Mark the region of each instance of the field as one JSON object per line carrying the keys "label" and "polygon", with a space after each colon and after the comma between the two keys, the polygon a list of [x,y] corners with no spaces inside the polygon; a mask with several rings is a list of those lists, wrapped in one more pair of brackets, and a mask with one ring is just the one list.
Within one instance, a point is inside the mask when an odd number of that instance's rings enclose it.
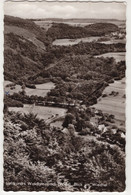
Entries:
{"label": "field", "polygon": [[53,43],[53,45],[57,45],[61,46],[61,45],[65,46],[78,44],[78,43],[82,41],[83,42],[89,42],[96,41],[101,37],[87,37],[87,38],[73,39],[56,39]]}
{"label": "field", "polygon": [[[54,83],[50,82],[47,83],[35,85],[37,87],[34,89],[28,88],[26,87],[25,89],[26,95],[31,96],[31,95],[35,95],[45,97],[49,91],[55,87]],[[5,91],[9,92],[10,95],[13,95],[13,93],[17,93],[21,91],[21,86],[19,85],[15,85],[15,88],[11,90],[11,88],[9,87],[5,87],[12,82],[8,81],[4,81],[4,85]]]}
{"label": "field", "polygon": [[4,87],[5,89],[6,85],[11,84],[13,83],[10,81],[5,80],[4,83]]}
{"label": "field", "polygon": [[24,113],[32,113],[37,114],[38,117],[42,119],[49,120],[49,121],[56,116],[59,117],[61,117],[65,115],[67,110],[62,108],[49,107],[39,106],[30,105],[26,104],[23,108],[21,106],[20,108],[14,107],[9,107],[9,111],[19,112]]}
{"label": "field", "polygon": [[52,23],[48,22],[44,21],[46,22],[42,21],[35,21],[35,24],[39,25],[42,29],[43,28],[47,31],[52,25]]}
{"label": "field", "polygon": [[120,81],[116,81],[112,84],[111,84],[107,87],[106,88],[103,92],[104,95],[106,95],[106,97],[100,97],[97,104],[93,105],[93,107],[99,110],[102,110],[103,113],[106,113],[113,114],[117,120],[122,121],[124,122],[125,120],[125,78],[124,78]]}
{"label": "field", "polygon": [[[11,107],[10,106],[9,111],[13,111],[17,112],[28,113],[33,112],[31,113],[37,114],[37,116],[46,120],[50,119],[49,120],[48,122],[51,122],[53,118],[57,116],[57,118],[65,116],[67,110],[65,109],[60,108],[39,106],[29,105],[24,105],[24,107],[23,108]],[[49,91],[55,87],[55,84],[53,82],[49,82],[47,83],[34,85],[36,86],[36,89],[27,88],[27,86],[25,89],[26,95],[31,96],[31,95],[35,95],[45,97]],[[13,84],[12,82],[8,81],[4,81],[4,86],[5,92],[9,92],[10,96],[11,95],[14,93],[19,93],[21,90],[21,86],[19,85],[15,85],[15,88],[11,90],[10,87],[5,87],[9,84]],[[62,125],[62,121],[56,121],[54,124],[54,126],[60,127]]]}
{"label": "field", "polygon": [[119,39],[121,40],[117,39],[112,39],[108,41],[103,41],[100,43],[109,44],[114,44],[121,43],[125,44],[126,42],[126,40],[124,39]]}
{"label": "field", "polygon": [[58,120],[50,124],[52,127],[61,128],[62,126],[62,122],[63,124],[64,119],[62,120]]}
{"label": "field", "polygon": [[125,61],[125,52],[119,52],[115,53],[107,53],[100,55],[94,56],[97,57],[106,57],[104,58],[108,57],[112,57],[115,58],[116,62],[123,61]]}
{"label": "field", "polygon": [[54,83],[50,82],[47,83],[36,85],[35,84],[36,88],[37,89],[31,89],[26,87],[25,92],[26,90],[26,94],[29,96],[34,95],[45,97],[49,91],[55,87]]}

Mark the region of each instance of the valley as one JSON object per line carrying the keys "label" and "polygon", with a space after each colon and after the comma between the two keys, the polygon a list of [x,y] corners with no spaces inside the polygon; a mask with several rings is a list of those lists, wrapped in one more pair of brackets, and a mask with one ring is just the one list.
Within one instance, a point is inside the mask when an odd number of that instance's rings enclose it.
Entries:
{"label": "valley", "polygon": [[[122,192],[125,188],[125,136],[126,130],[125,126],[126,116],[125,108],[126,100],[126,95],[125,91],[126,83],[126,77],[125,73],[126,69],[126,40],[125,21],[113,20],[87,19],[25,19],[9,16],[5,16],[5,27],[4,31],[5,35],[4,58],[4,142],[4,187],[6,191],[63,191],[110,192],[117,191]],[[10,182],[25,182],[27,185],[6,185]],[[41,186],[33,186],[37,181]],[[32,186],[27,184],[32,181]],[[100,185],[104,182],[105,186]]]}

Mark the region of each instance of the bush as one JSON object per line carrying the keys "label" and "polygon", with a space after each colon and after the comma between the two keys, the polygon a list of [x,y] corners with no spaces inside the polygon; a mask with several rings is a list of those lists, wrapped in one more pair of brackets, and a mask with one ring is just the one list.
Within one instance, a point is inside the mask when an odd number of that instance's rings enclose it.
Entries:
{"label": "bush", "polygon": [[108,96],[106,95],[108,94],[103,94],[102,96],[103,98]]}
{"label": "bush", "polygon": [[[7,112],[5,116],[4,141],[4,191],[61,191],[65,190],[78,191],[87,191],[89,186],[94,191],[123,191],[125,187],[125,172],[124,153],[118,146],[111,146],[107,143],[102,142],[86,137],[86,139],[82,136],[71,136],[63,133],[55,128],[51,128],[47,125],[39,126],[39,121],[36,116],[30,115],[21,116],[17,114]],[[48,183],[47,186],[39,185],[41,186],[33,185],[19,185],[19,182],[28,183]],[[18,185],[7,185],[8,182],[16,182]],[[73,129],[73,126],[69,124],[69,128]],[[74,182],[79,185],[74,186]],[[120,140],[120,144],[122,144],[122,140]],[[51,183],[55,184],[52,187]],[[88,182],[88,187],[85,186]],[[106,184],[103,186],[99,184]],[[24,126],[24,132],[22,129]]]}
{"label": "bush", "polygon": [[26,87],[34,89],[36,89],[36,86],[33,84],[26,84],[25,83]]}
{"label": "bush", "polygon": [[8,107],[23,107],[23,104],[21,102],[14,99],[10,98],[10,96],[5,96],[4,100],[4,104]]}
{"label": "bush", "polygon": [[84,129],[83,128],[81,132],[79,132],[79,135],[84,135],[91,134],[91,130],[88,128]]}

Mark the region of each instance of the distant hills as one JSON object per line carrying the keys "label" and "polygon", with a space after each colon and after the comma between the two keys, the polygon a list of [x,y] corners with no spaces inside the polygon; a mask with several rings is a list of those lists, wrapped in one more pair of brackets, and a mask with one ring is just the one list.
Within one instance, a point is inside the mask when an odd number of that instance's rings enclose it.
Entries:
{"label": "distant hills", "polygon": [[63,22],[72,22],[70,21],[75,22],[83,22],[88,23],[92,23],[96,22],[94,23],[105,22],[109,22],[113,21],[111,22],[118,21],[123,21],[124,23],[124,20],[112,19],[103,19],[89,18],[78,18],[80,19],[76,18],[71,18],[67,19],[61,18],[40,18],[38,19],[31,19],[29,20],[36,21],[34,20],[43,21],[48,21]]}
{"label": "distant hills", "polygon": [[88,25],[87,25],[83,27],[73,26],[69,26],[68,24],[62,23],[53,23],[53,25],[48,29],[47,34],[55,40],[55,39],[66,38],[71,38],[69,39],[76,38],[80,38],[92,36],[104,36],[106,34],[117,31],[119,29],[117,25],[110,23],[95,23]]}
{"label": "distant hills", "polygon": [[[6,80],[15,81],[20,81],[28,79],[29,77],[42,71],[49,65],[57,61],[64,55],[68,52],[58,47],[57,48],[52,46],[53,40],[59,38],[78,38],[92,36],[102,36],[108,33],[116,31],[119,29],[117,25],[110,23],[96,23],[88,25],[84,27],[69,26],[68,24],[60,23],[54,23],[47,31],[43,28],[36,24],[32,20],[26,19],[10,16],[5,15],[4,22],[4,75]],[[72,53],[72,49],[70,46],[68,53]],[[71,19],[77,21],[79,19]],[[86,21],[90,19],[82,19]],[[65,19],[68,20],[70,19]],[[87,45],[88,48],[88,44]]]}

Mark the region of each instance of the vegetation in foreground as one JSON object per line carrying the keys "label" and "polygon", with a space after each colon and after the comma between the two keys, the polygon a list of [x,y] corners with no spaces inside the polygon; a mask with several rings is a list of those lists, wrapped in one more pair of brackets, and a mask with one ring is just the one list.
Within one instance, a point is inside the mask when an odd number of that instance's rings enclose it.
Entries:
{"label": "vegetation in foreground", "polygon": [[89,135],[85,137],[75,134],[75,130],[73,125],[69,125],[67,131],[61,131],[58,129],[47,126],[44,121],[39,119],[33,114],[22,115],[18,113],[6,112],[4,120],[5,121],[4,134],[4,190],[7,191],[69,191],[110,191],[108,192],[117,191],[122,192],[125,188],[125,155],[118,146],[109,144],[98,140]]}

